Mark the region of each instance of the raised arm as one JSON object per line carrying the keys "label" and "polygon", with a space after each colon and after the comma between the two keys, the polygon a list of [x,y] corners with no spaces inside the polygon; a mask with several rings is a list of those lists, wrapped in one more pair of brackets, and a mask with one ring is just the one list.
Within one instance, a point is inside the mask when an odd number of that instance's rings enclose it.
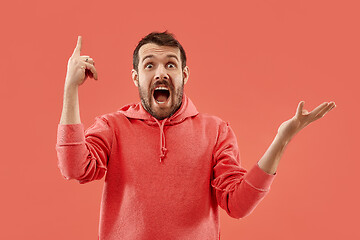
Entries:
{"label": "raised arm", "polygon": [[65,179],[76,179],[81,183],[86,183],[95,180],[100,179],[104,176],[107,169],[107,163],[110,154],[113,136],[113,132],[107,120],[102,117],[97,117],[95,123],[85,131],[84,126],[80,120],[78,96],[78,87],[85,81],[88,76],[97,80],[98,78],[93,59],[88,56],[80,56],[81,44],[81,36],[79,35],[76,47],[68,62],[64,91],[64,97],[63,108],[60,122],[58,125],[56,149],[58,160],[58,166]]}

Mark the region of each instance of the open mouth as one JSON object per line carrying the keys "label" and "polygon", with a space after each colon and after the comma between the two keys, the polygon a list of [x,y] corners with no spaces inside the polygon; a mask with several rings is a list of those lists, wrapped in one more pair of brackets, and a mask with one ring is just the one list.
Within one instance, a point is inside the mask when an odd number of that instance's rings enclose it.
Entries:
{"label": "open mouth", "polygon": [[156,100],[157,103],[164,103],[168,100],[170,95],[170,91],[165,87],[157,87],[154,91],[153,95],[155,100]]}

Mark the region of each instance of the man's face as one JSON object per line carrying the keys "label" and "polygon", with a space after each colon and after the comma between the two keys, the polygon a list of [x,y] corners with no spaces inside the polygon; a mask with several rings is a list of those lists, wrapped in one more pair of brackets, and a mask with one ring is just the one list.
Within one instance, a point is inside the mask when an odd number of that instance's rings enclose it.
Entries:
{"label": "man's face", "polygon": [[138,88],[141,101],[144,108],[147,111],[153,116],[159,120],[170,117],[172,115],[178,110],[181,105],[184,85],[188,81],[189,71],[187,65],[182,71],[181,62],[180,51],[177,47],[160,46],[153,43],[149,43],[142,46],[139,50],[139,57],[138,72],[133,69],[132,72],[132,77],[135,84]]}

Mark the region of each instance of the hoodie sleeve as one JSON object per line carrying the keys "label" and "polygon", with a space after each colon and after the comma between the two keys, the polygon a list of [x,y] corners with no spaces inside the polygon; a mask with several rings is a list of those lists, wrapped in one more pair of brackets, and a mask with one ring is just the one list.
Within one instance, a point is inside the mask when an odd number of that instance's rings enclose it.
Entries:
{"label": "hoodie sleeve", "polygon": [[107,164],[111,149],[113,138],[113,133],[106,119],[97,116],[94,123],[85,132],[83,123],[77,124],[58,124],[56,149],[58,161],[58,166],[65,179],[76,179],[81,184],[100,179],[104,176],[107,169]]}
{"label": "hoodie sleeve", "polygon": [[266,195],[269,191],[271,184],[274,179],[276,174],[272,175],[265,172],[256,164],[251,168],[249,172],[240,166],[240,155],[235,134],[227,122],[222,122],[219,130],[217,142],[213,154],[214,165],[213,168],[213,178],[211,181],[211,186],[215,189],[216,197],[219,206],[225,210],[229,216],[239,219],[249,215]]}

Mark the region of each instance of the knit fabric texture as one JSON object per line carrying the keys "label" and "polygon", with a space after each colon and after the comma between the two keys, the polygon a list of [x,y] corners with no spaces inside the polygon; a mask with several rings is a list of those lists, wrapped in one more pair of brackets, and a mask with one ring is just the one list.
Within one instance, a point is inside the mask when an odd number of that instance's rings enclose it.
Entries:
{"label": "knit fabric texture", "polygon": [[114,112],[95,117],[95,123],[85,130],[83,124],[58,124],[56,149],[59,169],[66,180],[76,179],[81,185],[105,177],[100,212],[99,240],[146,240],[150,239],[209,240],[220,239],[219,206],[232,218],[240,219],[250,214],[267,194],[276,175],[268,174],[256,164],[248,171],[241,167],[240,156],[236,137],[228,122],[224,121],[218,117],[207,114],[199,113],[193,103],[184,93],[181,106],[175,114],[163,120],[157,120],[146,111],[140,102],[127,105]]}

